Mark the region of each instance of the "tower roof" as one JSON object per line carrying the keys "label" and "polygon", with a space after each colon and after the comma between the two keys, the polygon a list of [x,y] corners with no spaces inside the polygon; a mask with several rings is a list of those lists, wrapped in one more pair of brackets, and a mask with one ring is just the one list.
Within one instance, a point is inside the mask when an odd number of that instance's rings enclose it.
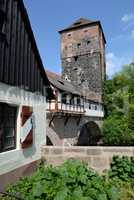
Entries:
{"label": "tower roof", "polygon": [[106,44],[106,41],[102,27],[100,21],[95,21],[83,18],[80,18],[77,20],[72,24],[66,28],[59,31],[60,34],[64,32],[70,31],[76,29],[80,28],[81,27],[85,27],[91,25],[99,25],[100,29],[102,30],[103,36],[103,37]]}
{"label": "tower roof", "polygon": [[72,24],[68,27],[65,29],[70,29],[78,27],[92,23],[93,21],[87,19],[81,18],[77,20]]}

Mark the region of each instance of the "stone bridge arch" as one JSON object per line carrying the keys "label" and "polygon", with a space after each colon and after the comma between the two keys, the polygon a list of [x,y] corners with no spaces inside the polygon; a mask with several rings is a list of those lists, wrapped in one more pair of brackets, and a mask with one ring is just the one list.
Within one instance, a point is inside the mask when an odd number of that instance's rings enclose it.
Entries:
{"label": "stone bridge arch", "polygon": [[79,146],[93,146],[93,145],[95,146],[99,144],[101,140],[102,135],[101,133],[100,124],[94,121],[89,121],[82,125],[80,131],[77,144]]}

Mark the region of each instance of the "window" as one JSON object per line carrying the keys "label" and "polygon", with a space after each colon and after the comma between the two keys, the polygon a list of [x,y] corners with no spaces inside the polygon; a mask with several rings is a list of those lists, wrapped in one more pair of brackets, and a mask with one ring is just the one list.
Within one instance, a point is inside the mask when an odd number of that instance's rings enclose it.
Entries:
{"label": "window", "polygon": [[63,93],[61,97],[61,101],[63,104],[67,104],[67,94],[65,94]]}
{"label": "window", "polygon": [[78,56],[74,56],[74,60],[77,61],[78,60]]}
{"label": "window", "polygon": [[81,104],[81,100],[80,97],[77,97],[77,105],[80,105]]}
{"label": "window", "polygon": [[10,106],[4,103],[0,103],[0,152],[2,152],[14,149],[16,148],[16,127],[17,111],[17,107]]}
{"label": "window", "polygon": [[68,34],[69,39],[71,36],[71,34]]}
{"label": "window", "polygon": [[81,21],[80,22],[76,22],[72,25],[78,25],[82,23]]}
{"label": "window", "polygon": [[95,110],[95,105],[93,104],[91,104],[91,110]]}
{"label": "window", "polygon": [[74,105],[74,98],[73,96],[70,100],[70,105]]}
{"label": "window", "polygon": [[91,104],[89,102],[89,110],[91,110]]}
{"label": "window", "polygon": [[87,46],[88,45],[92,42],[88,40],[87,42]]}
{"label": "window", "polygon": [[79,49],[81,45],[81,43],[78,43],[77,46]]}
{"label": "window", "polygon": [[99,109],[98,108],[96,104],[95,106],[95,110]]}

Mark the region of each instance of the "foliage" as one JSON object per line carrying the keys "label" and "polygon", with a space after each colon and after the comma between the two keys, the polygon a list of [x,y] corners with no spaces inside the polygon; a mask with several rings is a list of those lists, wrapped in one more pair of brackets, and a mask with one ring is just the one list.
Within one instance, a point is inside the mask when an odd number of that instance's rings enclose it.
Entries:
{"label": "foliage", "polygon": [[111,167],[109,171],[109,177],[112,178],[118,178],[123,181],[125,182],[129,182],[134,183],[134,157],[131,157],[129,158],[126,156],[121,157],[121,158],[117,156],[114,156],[112,161],[111,163]]}
{"label": "foliage", "polygon": [[116,74],[112,79],[106,81],[104,85],[104,97],[105,115],[106,113],[103,128],[103,132],[104,144],[109,145],[134,145],[134,93],[134,63],[131,64],[126,66],[125,65],[121,72]]}
{"label": "foliage", "polygon": [[[90,169],[86,165],[79,161],[75,160],[69,160],[59,167],[51,167],[53,166],[45,167],[40,167],[34,175],[28,178],[24,178],[19,182],[15,185],[8,188],[7,191],[14,194],[19,194],[23,199],[28,200],[35,200],[33,199],[39,200],[43,199],[48,200],[119,200],[120,195],[119,188],[112,183],[105,180],[104,177],[100,176]],[[3,197],[2,200],[8,200]],[[10,200],[14,200],[12,197]]]}
{"label": "foliage", "polygon": [[103,126],[103,141],[105,145],[113,146],[111,145],[120,146],[124,146],[133,145],[134,143],[134,135],[130,129],[128,128],[128,124],[126,118],[122,117],[117,116],[119,115],[114,115],[109,117],[104,121]]}
{"label": "foliage", "polygon": [[120,156],[114,156],[112,161],[111,163],[110,170],[108,172],[109,181],[115,185],[116,186],[120,187],[120,200],[134,200],[134,157],[130,157],[130,158],[126,156],[118,157]]}

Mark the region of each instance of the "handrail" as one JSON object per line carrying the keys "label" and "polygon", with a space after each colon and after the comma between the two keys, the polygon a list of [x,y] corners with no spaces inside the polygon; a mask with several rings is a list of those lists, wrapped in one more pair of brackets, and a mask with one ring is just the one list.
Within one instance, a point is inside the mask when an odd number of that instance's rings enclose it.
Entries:
{"label": "handrail", "polygon": [[84,105],[75,104],[67,103],[65,104],[60,101],[50,100],[52,101],[48,101],[49,105],[49,106],[48,110],[53,111],[51,110],[60,111],[67,111],[76,112],[80,112],[84,113],[85,112],[84,109]]}

